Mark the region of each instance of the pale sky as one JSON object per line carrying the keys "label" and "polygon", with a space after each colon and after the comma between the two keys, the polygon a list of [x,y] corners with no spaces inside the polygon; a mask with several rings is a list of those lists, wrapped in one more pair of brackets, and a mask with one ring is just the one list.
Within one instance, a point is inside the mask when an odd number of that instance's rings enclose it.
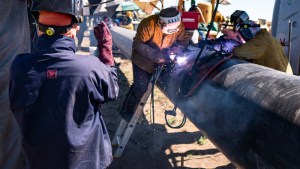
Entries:
{"label": "pale sky", "polygon": [[[272,20],[273,11],[275,0],[229,0],[231,3],[231,5],[219,5],[218,9],[222,14],[224,16],[230,16],[236,10],[242,10],[246,11],[249,16],[251,20],[257,20],[258,18],[263,19],[270,21]],[[177,6],[178,0],[164,0],[164,6],[165,8],[171,6]],[[196,2],[205,1],[203,0],[196,0]],[[190,4],[190,0],[186,2]]]}
{"label": "pale sky", "polygon": [[233,4],[229,5],[219,5],[218,9],[222,14],[224,17],[229,16],[236,10],[241,10],[246,11],[249,16],[251,20],[257,20],[258,18],[263,19],[270,21],[272,20],[273,10],[275,2],[275,0],[231,0],[229,1]]}

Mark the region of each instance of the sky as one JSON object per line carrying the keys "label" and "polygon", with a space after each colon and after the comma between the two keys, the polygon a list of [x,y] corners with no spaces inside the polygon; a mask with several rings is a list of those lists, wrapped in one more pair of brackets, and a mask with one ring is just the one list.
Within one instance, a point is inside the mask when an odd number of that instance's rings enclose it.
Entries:
{"label": "sky", "polygon": [[[224,16],[230,16],[236,10],[241,10],[246,11],[249,16],[251,20],[264,19],[270,21],[272,20],[273,10],[275,2],[275,0],[229,0],[231,3],[231,5],[220,5],[219,4],[218,9],[222,14]],[[165,8],[169,6],[177,6],[178,0],[164,0],[164,6]],[[204,0],[196,0],[196,2],[199,2]]]}

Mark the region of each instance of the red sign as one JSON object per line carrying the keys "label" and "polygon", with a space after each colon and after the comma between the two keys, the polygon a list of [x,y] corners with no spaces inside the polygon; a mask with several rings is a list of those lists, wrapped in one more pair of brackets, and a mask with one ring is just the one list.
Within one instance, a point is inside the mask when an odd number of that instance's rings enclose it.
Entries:
{"label": "red sign", "polygon": [[185,29],[192,30],[194,30],[198,28],[198,23],[199,13],[195,12],[182,12],[181,19],[181,20],[185,27]]}

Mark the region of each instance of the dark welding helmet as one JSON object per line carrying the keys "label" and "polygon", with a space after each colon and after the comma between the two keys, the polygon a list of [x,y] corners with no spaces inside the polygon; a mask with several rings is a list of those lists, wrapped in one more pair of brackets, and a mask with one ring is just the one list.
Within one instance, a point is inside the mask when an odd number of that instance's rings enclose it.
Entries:
{"label": "dark welding helmet", "polygon": [[248,15],[245,11],[237,10],[230,16],[230,21],[235,27],[237,24],[241,24],[247,21],[248,19],[249,21],[249,17]]}
{"label": "dark welding helmet", "polygon": [[40,11],[44,10],[45,11],[56,12],[68,14],[72,16],[72,23],[79,23],[83,21],[83,5],[82,0],[35,0],[33,3],[31,11],[34,16],[36,20],[38,20],[39,12]]}
{"label": "dark welding helmet", "polygon": [[231,15],[230,20],[230,22],[233,23],[235,31],[239,33],[245,41],[247,41],[253,38],[261,29],[260,30],[260,25],[255,23],[254,21],[249,20],[249,16],[248,15],[245,11],[237,10]]}
{"label": "dark welding helmet", "polygon": [[245,41],[247,41],[251,39],[261,30],[260,25],[261,24],[256,24],[254,21],[248,20],[243,23],[239,24],[237,24],[235,28],[238,33],[239,31],[239,34],[243,37]]}

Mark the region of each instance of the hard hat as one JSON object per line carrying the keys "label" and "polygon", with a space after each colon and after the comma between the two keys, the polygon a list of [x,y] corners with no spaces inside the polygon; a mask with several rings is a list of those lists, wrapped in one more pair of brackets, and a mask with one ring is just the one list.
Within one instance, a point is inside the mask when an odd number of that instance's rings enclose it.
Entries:
{"label": "hard hat", "polygon": [[40,10],[41,11],[46,11],[62,13],[71,15],[72,17],[72,22],[74,23],[78,23],[83,21],[83,5],[81,0],[62,0],[64,1],[58,0],[50,0],[52,1],[46,0],[37,0],[33,2],[33,5],[31,11],[37,21],[38,19]]}
{"label": "hard hat", "polygon": [[171,34],[176,32],[180,29],[178,28],[181,22],[181,19],[180,14],[176,8],[172,7],[169,8],[163,9],[159,14],[159,22],[161,26],[162,32],[166,34]]}

